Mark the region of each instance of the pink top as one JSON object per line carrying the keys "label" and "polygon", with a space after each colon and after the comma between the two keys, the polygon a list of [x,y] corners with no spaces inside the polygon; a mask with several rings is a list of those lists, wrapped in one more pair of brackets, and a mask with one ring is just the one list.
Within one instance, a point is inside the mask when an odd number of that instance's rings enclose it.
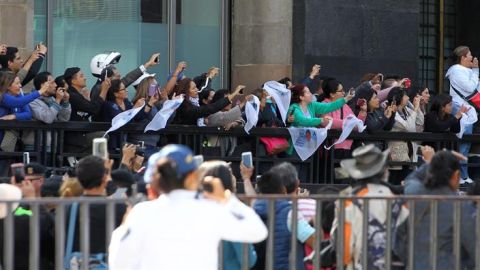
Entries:
{"label": "pink top", "polygon": [[[344,104],[342,108],[338,110],[331,112],[325,115],[331,116],[333,119],[332,129],[336,129],[341,130],[343,125],[343,120],[345,118],[349,115],[353,115],[354,114],[350,107],[346,104]],[[335,145],[335,149],[343,149],[350,150],[353,143],[353,141],[351,140],[345,140],[345,141],[339,144]],[[366,114],[362,114],[358,113],[357,118],[365,122],[366,116]],[[323,101],[324,103],[328,103],[333,102],[328,98]],[[342,111],[343,113],[343,118],[342,117]]]}

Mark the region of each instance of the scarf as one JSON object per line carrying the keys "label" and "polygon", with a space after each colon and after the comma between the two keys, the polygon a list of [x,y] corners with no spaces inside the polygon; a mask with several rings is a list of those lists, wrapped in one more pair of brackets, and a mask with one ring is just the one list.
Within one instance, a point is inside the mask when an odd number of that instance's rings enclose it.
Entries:
{"label": "scarf", "polygon": [[[199,101],[199,97],[194,98],[189,96],[188,99],[189,97],[189,102],[193,105],[197,107],[200,107]],[[199,127],[205,126],[204,119],[205,118],[198,118],[197,121],[197,126],[201,126]]]}

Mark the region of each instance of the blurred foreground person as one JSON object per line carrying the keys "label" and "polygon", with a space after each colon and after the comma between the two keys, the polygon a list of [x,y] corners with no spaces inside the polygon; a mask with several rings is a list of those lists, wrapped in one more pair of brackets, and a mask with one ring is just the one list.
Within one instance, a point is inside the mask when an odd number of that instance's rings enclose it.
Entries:
{"label": "blurred foreground person", "polygon": [[221,182],[218,178],[206,177],[203,186],[208,186],[203,193],[204,198],[199,196],[200,184],[193,159],[193,152],[187,147],[180,145],[167,145],[159,152],[151,156],[145,177],[152,187],[162,194],[156,200],[140,203],[133,208],[123,224],[113,232],[109,250],[109,257],[110,269],[218,269],[218,246],[221,240],[241,242],[258,242],[264,240],[267,235],[266,227],[252,209],[242,203],[230,192],[225,192]]}

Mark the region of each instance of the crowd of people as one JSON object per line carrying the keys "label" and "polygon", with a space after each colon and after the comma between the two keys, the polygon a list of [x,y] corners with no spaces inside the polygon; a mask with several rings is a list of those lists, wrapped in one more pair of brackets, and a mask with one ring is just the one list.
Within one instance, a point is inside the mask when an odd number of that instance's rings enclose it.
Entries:
{"label": "crowd of people", "polygon": [[[306,198],[298,200],[297,247],[297,261],[291,261],[292,202],[288,199],[275,200],[274,231],[267,232],[266,225],[271,214],[268,200],[258,199],[249,205],[236,199],[237,183],[230,164],[222,161],[195,162],[194,153],[186,146],[177,144],[170,138],[154,133],[121,135],[114,132],[108,136],[108,151],[122,153],[120,164],[114,166],[112,160],[90,155],[72,163],[72,169],[63,176],[53,176],[47,179],[45,165],[34,163],[25,164],[25,178],[11,177],[11,184],[0,184],[0,199],[11,199],[49,197],[139,197],[148,201],[132,205],[117,204],[115,210],[115,229],[108,250],[106,240],[106,206],[101,204],[90,204],[89,231],[90,253],[95,254],[101,265],[109,263],[111,269],[217,269],[218,245],[222,240],[223,269],[241,269],[243,261],[252,269],[264,269],[267,262],[267,234],[274,238],[273,269],[289,269],[293,263],[300,269],[312,269],[311,258],[318,255],[313,251],[316,230],[322,230],[328,255],[334,256],[335,242],[341,233],[344,240],[343,261],[347,269],[358,269],[366,252],[370,269],[386,269],[385,253],[392,253],[394,263],[402,269],[409,258],[406,249],[407,216],[415,215],[415,232],[422,232],[422,236],[414,239],[420,251],[414,254],[415,269],[431,268],[429,257],[430,213],[428,204],[420,204],[411,212],[402,200],[392,201],[393,236],[398,239],[390,250],[386,250],[386,200],[375,200],[370,203],[368,235],[362,235],[363,203],[347,201],[343,210],[333,202],[322,203],[322,224],[315,224],[316,201]],[[162,87],[148,69],[158,64],[160,55],[156,53],[145,63],[122,77],[115,65],[122,56],[116,52],[96,55],[91,61],[91,73],[98,79],[90,91],[83,71],[77,67],[68,67],[62,75],[56,77],[47,71],[39,71],[48,49],[40,43],[26,62],[22,61],[17,48],[0,45],[0,120],[37,120],[47,124],[57,121],[89,121],[110,122],[120,113],[137,108],[141,110],[130,120],[143,126],[151,122],[168,100],[182,100],[178,108],[170,115],[167,124],[222,127],[226,130],[247,123],[246,105],[257,97],[259,102],[257,127],[330,127],[341,130],[347,116],[353,116],[364,122],[367,131],[420,132],[471,134],[477,118],[476,105],[469,100],[479,89],[478,61],[466,46],[457,47],[453,52],[457,62],[445,74],[450,81],[450,94],[435,94],[425,87],[415,87],[409,78],[372,73],[364,75],[359,86],[346,90],[340,81],[332,77],[320,76],[321,66],[314,65],[309,75],[299,84],[285,78],[278,81],[291,95],[286,118],[282,118],[280,103],[262,86],[257,89],[246,89],[241,84],[233,90],[212,88],[212,81],[220,71],[214,67],[193,79],[186,77],[188,63],[180,62]],[[477,184],[470,178],[467,165],[471,144],[461,143],[459,153],[440,149],[426,138],[422,142],[395,141],[370,143],[348,140],[335,145],[335,156],[341,158],[340,168],[352,179],[351,186],[340,193],[355,196],[424,195],[444,195],[459,196],[459,184],[470,184],[471,194],[477,194]],[[253,167],[240,163],[240,171],[245,193],[249,195],[264,194],[305,195],[299,187],[302,179],[295,165],[285,162],[271,167],[256,179]],[[453,202],[441,202],[440,207],[447,210],[439,213],[437,265],[443,269],[453,269]],[[14,208],[15,232],[14,269],[28,269],[29,235],[24,233],[28,228],[32,212],[27,203]],[[55,220],[55,204],[40,208],[40,265],[42,269],[54,268]],[[475,242],[475,205],[465,202],[462,206],[461,225],[462,264],[469,269],[474,266]],[[79,263],[81,217],[78,213],[78,205],[72,204],[67,211],[66,232],[68,236],[65,261],[67,270]],[[25,152],[33,147],[33,135],[13,128],[0,133],[1,151],[13,151],[20,146]],[[64,145],[68,152],[87,153],[91,151],[92,138],[102,137],[105,131],[86,133],[68,131]],[[238,152],[240,142],[234,137],[207,136],[204,147],[220,147],[220,156],[230,156]],[[282,149],[266,154],[299,158],[290,140]],[[412,165],[390,166],[389,161],[425,163],[418,167]],[[339,210],[345,211],[345,226],[338,227]],[[22,88],[33,80],[33,91],[24,94]],[[0,234],[4,240],[4,219],[0,219]],[[130,85],[136,90],[131,101],[127,89]],[[361,247],[362,236],[367,238],[367,251]],[[6,217],[8,211],[0,206],[0,218]],[[330,261],[333,268],[335,259],[324,257],[322,261]],[[248,251],[248,261],[243,260],[243,251]],[[5,253],[0,244],[0,257]],[[48,148],[52,139],[46,138]],[[249,243],[245,250],[242,243]]]}

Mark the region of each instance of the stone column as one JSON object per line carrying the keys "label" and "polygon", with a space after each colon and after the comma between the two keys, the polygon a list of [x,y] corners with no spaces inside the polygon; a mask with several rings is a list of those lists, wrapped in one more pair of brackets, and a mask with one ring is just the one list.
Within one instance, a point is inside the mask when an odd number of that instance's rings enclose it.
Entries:
{"label": "stone column", "polygon": [[0,0],[0,43],[4,43],[10,46],[18,47],[21,54],[24,59],[29,56],[33,49],[33,33],[34,5],[34,0]]}
{"label": "stone column", "polygon": [[247,91],[260,87],[263,82],[270,80],[278,80],[286,76],[291,77],[292,69],[292,0],[237,0],[233,2],[232,50],[231,48],[232,60],[231,66],[232,74],[232,88],[239,84],[243,84],[247,86]]}

